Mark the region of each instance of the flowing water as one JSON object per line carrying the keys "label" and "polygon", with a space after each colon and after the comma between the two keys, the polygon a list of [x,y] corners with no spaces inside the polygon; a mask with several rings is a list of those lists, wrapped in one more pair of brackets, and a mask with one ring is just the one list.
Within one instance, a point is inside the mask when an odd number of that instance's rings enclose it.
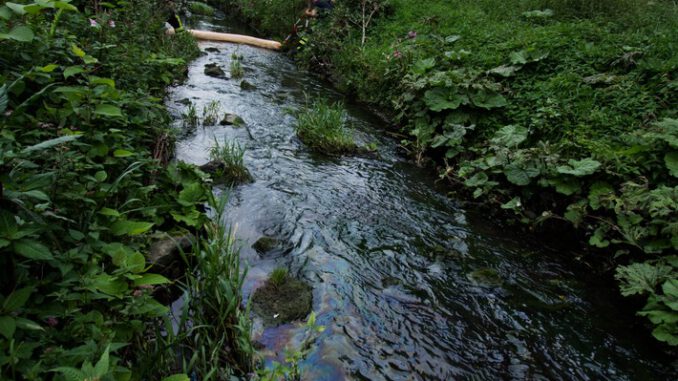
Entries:
{"label": "flowing water", "polygon": [[[235,228],[242,245],[242,263],[250,267],[244,291],[246,296],[263,283],[274,267],[283,266],[313,286],[313,308],[325,329],[314,342],[302,367],[304,380],[448,380],[457,379],[574,380],[650,380],[677,379],[671,361],[635,324],[628,311],[620,311],[609,300],[615,296],[615,289],[600,289],[567,266],[569,252],[558,252],[530,242],[530,238],[500,230],[484,217],[463,209],[436,184],[434,175],[413,165],[397,151],[397,141],[387,138],[379,121],[359,107],[347,106],[349,122],[360,142],[377,142],[379,155],[332,157],[312,153],[296,138],[293,127],[295,120],[285,109],[302,107],[308,98],[321,96],[339,100],[340,96],[330,86],[301,71],[283,54],[246,46],[202,42],[201,48],[217,47],[191,64],[187,82],[173,89],[168,103],[176,115],[178,129],[186,107],[179,101],[189,98],[200,112],[211,100],[220,102],[222,112],[236,113],[246,121],[246,127],[212,126],[184,132],[177,145],[177,159],[197,164],[205,163],[214,140],[235,140],[246,149],[244,160],[255,181],[233,188],[226,223]],[[255,323],[254,338],[264,345],[268,361],[280,359],[286,346],[298,345],[305,335],[302,322],[270,328]],[[243,56],[244,78],[257,89],[241,90],[240,80],[211,78],[202,73],[206,63],[219,63],[227,73],[233,51]],[[262,236],[272,236],[284,242],[285,249],[261,257],[250,246]],[[229,27],[202,22],[198,28],[231,32]]]}

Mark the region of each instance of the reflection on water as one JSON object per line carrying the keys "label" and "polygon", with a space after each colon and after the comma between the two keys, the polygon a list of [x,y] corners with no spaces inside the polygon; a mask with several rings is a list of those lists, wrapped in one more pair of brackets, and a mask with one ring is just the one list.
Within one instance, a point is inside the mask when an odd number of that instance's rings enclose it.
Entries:
{"label": "reflection on water", "polygon": [[[208,149],[216,139],[236,140],[247,149],[244,160],[255,181],[232,190],[227,224],[237,227],[244,263],[250,267],[244,293],[249,296],[275,266],[285,266],[314,286],[314,307],[319,323],[326,326],[303,365],[304,380],[361,380],[538,379],[646,380],[671,379],[676,375],[668,360],[660,356],[652,341],[633,333],[612,307],[593,302],[592,295],[577,277],[542,247],[491,229],[489,223],[479,222],[437,190],[432,178],[397,154],[395,144],[376,129],[375,121],[358,108],[349,108],[349,122],[362,141],[378,143],[379,156],[330,158],[309,152],[295,137],[292,118],[284,109],[303,105],[307,96],[339,97],[329,86],[296,69],[292,62],[281,54],[246,46],[203,42],[202,48],[217,47],[193,63],[186,83],[172,90],[168,103],[177,117],[177,128],[186,106],[178,101],[189,98],[199,111],[212,100],[220,101],[223,112],[235,113],[245,119],[245,127],[213,126],[186,133],[177,146],[177,159],[201,165],[208,161]],[[281,354],[286,346],[302,341],[304,333],[301,323],[265,329],[258,323],[255,336],[271,359]],[[257,88],[242,91],[239,80],[216,79],[203,75],[206,63],[218,63],[227,71],[233,51],[243,56],[245,79]],[[279,238],[290,248],[282,255],[260,256],[249,246],[264,235]],[[229,31],[205,22],[198,27]]]}

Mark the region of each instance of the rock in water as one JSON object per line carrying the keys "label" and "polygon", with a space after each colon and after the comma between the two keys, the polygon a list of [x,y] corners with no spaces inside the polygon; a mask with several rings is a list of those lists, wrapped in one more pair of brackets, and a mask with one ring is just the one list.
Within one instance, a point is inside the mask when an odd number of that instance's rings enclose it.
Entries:
{"label": "rock in water", "polygon": [[226,76],[224,71],[218,64],[214,63],[210,63],[205,65],[205,68],[204,73],[209,76],[220,78],[225,78]]}
{"label": "rock in water", "polygon": [[160,274],[171,280],[177,280],[183,276],[186,268],[186,264],[180,252],[188,253],[192,248],[192,242],[189,236],[183,236],[181,237],[173,237],[157,241],[152,244],[149,252],[146,257],[147,263],[152,266],[151,272]]}
{"label": "rock in water", "polygon": [[262,318],[266,326],[275,326],[297,320],[303,319],[311,312],[312,304],[312,288],[307,284],[301,281],[291,277],[287,277],[281,284],[275,285],[269,281],[263,286],[257,289],[252,296],[252,305],[254,312]]}
{"label": "rock in water", "polygon": [[217,53],[221,52],[220,51],[218,48],[214,47],[209,47],[205,49],[206,52]]}
{"label": "rock in water", "polygon": [[211,175],[213,177],[222,173],[225,169],[225,163],[221,160],[212,160],[207,163],[202,165],[198,167],[199,169],[207,174]]}
{"label": "rock in water", "polygon": [[242,80],[240,84],[241,89],[244,90],[255,90],[256,88],[256,86],[245,80]]}
{"label": "rock in water", "polygon": [[220,125],[230,125],[239,126],[244,124],[244,120],[240,117],[237,115],[229,113],[226,113],[220,123]]}
{"label": "rock in water", "polygon": [[257,240],[251,247],[260,254],[265,254],[279,247],[281,243],[276,239],[272,237],[264,236]]}

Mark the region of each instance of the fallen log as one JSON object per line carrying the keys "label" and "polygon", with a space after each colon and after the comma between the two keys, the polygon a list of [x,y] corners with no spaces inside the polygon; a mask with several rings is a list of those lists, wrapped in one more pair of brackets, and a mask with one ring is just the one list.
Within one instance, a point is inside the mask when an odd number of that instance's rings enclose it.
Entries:
{"label": "fallen log", "polygon": [[279,50],[281,47],[281,43],[276,41],[262,39],[244,35],[224,33],[196,30],[188,30],[195,38],[199,40],[216,41],[237,43],[250,45],[273,50]]}

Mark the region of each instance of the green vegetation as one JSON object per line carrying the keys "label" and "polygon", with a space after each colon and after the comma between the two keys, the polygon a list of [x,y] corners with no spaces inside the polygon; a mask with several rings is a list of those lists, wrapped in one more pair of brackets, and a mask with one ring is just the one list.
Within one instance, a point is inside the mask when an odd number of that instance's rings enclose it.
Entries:
{"label": "green vegetation", "polygon": [[217,162],[220,164],[215,174],[219,178],[225,178],[235,183],[247,182],[251,180],[251,176],[244,164],[244,149],[236,142],[226,142],[222,145],[215,139],[215,144],[210,150],[210,158],[213,162]]}
{"label": "green vegetation", "polygon": [[[173,134],[169,114],[161,102],[167,86],[183,77],[187,62],[199,54],[196,44],[188,34],[163,35],[163,2],[144,0],[108,3],[106,12],[95,12],[90,2],[61,0],[0,4],[0,380],[160,379],[179,372],[172,380],[188,380],[187,373],[208,381],[230,374],[242,375],[251,370],[252,349],[249,340],[248,312],[241,307],[240,287],[242,278],[232,240],[202,212],[207,201],[223,210],[213,199],[208,179],[191,164],[167,165],[173,153]],[[206,236],[193,243],[195,254],[185,259],[197,270],[178,282],[151,272],[144,255],[157,237],[194,235],[206,229]],[[187,295],[187,305],[178,323],[169,317],[169,308],[157,300],[155,295],[171,284],[181,284]]]}
{"label": "green vegetation", "polygon": [[270,276],[268,282],[272,285],[276,287],[278,287],[282,285],[285,281],[287,279],[288,273],[287,269],[282,267],[278,267],[273,270],[273,271]]}
{"label": "green vegetation", "polygon": [[200,122],[195,105],[189,101],[187,106],[186,111],[183,115],[183,127],[186,129],[192,130],[196,129]]}
{"label": "green vegetation", "polygon": [[[591,247],[607,254],[618,266],[617,275],[624,295],[647,295],[647,306],[639,313],[655,324],[654,337],[670,344],[678,344],[678,294],[675,284],[678,274],[678,180],[678,81],[678,5],[673,1],[615,0],[510,0],[500,3],[490,0],[411,1],[403,0],[349,0],[337,2],[331,16],[318,19],[300,36],[306,42],[298,54],[299,62],[328,75],[342,91],[392,114],[392,121],[412,138],[402,142],[421,165],[433,161],[440,173],[462,193],[537,229],[575,230]],[[272,34],[287,35],[283,7],[303,6],[302,2],[232,0],[227,2]]]}
{"label": "green vegetation", "polygon": [[241,56],[236,53],[231,54],[230,71],[231,78],[238,79],[238,78],[242,78],[244,75],[244,70],[242,66],[242,56]]}
{"label": "green vegetation", "polygon": [[216,125],[219,120],[219,118],[221,111],[221,105],[219,101],[213,100],[203,107],[202,118],[203,123],[203,127]]}
{"label": "green vegetation", "polygon": [[331,103],[325,99],[319,99],[304,108],[293,113],[297,119],[295,128],[298,136],[306,145],[317,151],[327,153],[342,153],[355,151],[357,148],[349,129],[345,126],[345,112],[343,106],[339,103]]}
{"label": "green vegetation", "polygon": [[205,3],[196,1],[190,1],[192,2],[188,2],[188,7],[190,11],[191,12],[198,15],[212,16],[215,12],[215,9],[209,5]]}

